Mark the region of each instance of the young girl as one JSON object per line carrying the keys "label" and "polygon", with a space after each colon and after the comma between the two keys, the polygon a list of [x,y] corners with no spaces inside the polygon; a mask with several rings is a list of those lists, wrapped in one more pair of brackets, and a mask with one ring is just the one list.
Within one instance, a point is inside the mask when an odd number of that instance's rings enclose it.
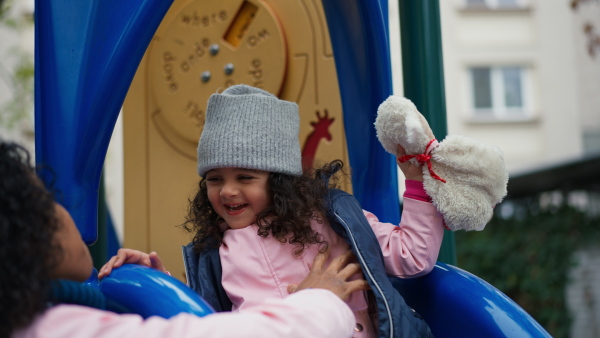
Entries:
{"label": "young girl", "polygon": [[[387,280],[386,273],[401,278],[421,276],[431,271],[437,259],[443,235],[442,217],[431,204],[423,188],[421,169],[409,163],[399,164],[407,179],[403,216],[400,226],[379,222],[376,216],[366,211],[359,216],[368,229],[350,225],[345,231],[335,232],[329,217],[328,193],[329,185],[323,178],[331,176],[342,162],[335,161],[312,173],[302,173],[300,147],[298,141],[299,122],[298,109],[295,103],[284,101],[262,90],[244,85],[236,85],[210,97],[208,104],[206,122],[198,147],[198,173],[202,177],[197,194],[191,203],[185,228],[194,234],[194,239],[184,250],[188,284],[218,311],[242,311],[268,298],[285,298],[308,273],[316,255],[327,248],[335,255],[352,248],[373,290],[354,292],[347,301],[356,318],[355,337],[372,337],[429,336],[430,332],[426,325],[404,302]],[[123,248],[100,272],[100,278],[125,263],[137,263],[165,270],[156,253],[147,254]],[[398,156],[404,155],[400,146]],[[369,247],[373,242],[377,247]]]}
{"label": "young girl", "polygon": [[[56,337],[214,337],[284,337],[310,338],[351,337],[353,325],[353,314],[343,301],[352,291],[364,289],[364,281],[345,282],[347,278],[358,270],[345,264],[349,254],[337,258],[338,264],[325,269],[321,267],[328,253],[317,256],[310,278],[304,279],[298,289],[304,289],[292,298],[270,300],[246,312],[212,314],[201,318],[194,315],[183,313],[168,319],[153,317],[146,320],[135,314],[121,315],[91,307],[72,304],[75,299],[90,306],[91,294],[85,292],[80,284],[61,281],[86,297],[69,298],[68,305],[49,295],[52,281],[57,279],[81,282],[88,278],[92,270],[92,259],[68,211],[54,201],[52,194],[46,190],[30,165],[28,152],[17,144],[0,141],[0,260],[1,264],[0,283],[0,337],[25,338]],[[313,325],[312,330],[306,331],[307,325]]]}

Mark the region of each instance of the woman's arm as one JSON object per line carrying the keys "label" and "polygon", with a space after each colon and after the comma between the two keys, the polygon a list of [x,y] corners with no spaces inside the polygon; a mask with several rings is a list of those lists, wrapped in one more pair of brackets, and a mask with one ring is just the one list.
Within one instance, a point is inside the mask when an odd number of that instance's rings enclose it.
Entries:
{"label": "woman's arm", "polygon": [[268,299],[262,304],[237,313],[225,312],[199,317],[187,313],[178,315],[170,319],[152,317],[145,320],[137,314],[121,315],[92,308],[75,305],[59,305],[49,309],[28,328],[15,333],[11,338],[95,337],[99,338],[132,337],[201,337],[222,338],[239,337],[243,338],[264,337],[286,337],[309,338],[352,337],[354,323],[354,315],[347,305],[332,292],[322,289],[308,289],[299,291],[284,299]]}

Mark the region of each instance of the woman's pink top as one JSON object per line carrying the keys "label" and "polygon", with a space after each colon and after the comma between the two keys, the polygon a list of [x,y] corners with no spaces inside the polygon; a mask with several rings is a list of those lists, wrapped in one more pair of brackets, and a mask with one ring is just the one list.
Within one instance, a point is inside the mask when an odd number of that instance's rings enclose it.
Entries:
{"label": "woman's pink top", "polygon": [[[287,288],[289,284],[298,284],[306,277],[318,252],[318,245],[309,246],[300,257],[294,257],[291,252],[297,247],[291,244],[280,242],[271,236],[265,238],[257,235],[257,225],[251,225],[241,229],[227,229],[224,234],[223,244],[220,248],[220,254],[223,271],[222,282],[224,288],[233,304],[233,311],[241,311],[258,304],[269,298],[284,298],[288,296]],[[404,205],[400,226],[379,222],[376,216],[366,211],[364,213],[378,239],[384,258],[387,273],[402,278],[409,278],[424,275],[432,270],[437,260],[443,236],[443,221],[441,216],[428,199],[421,182],[407,180],[407,190],[405,194]],[[376,332],[368,313],[368,307],[364,291],[353,293],[347,302],[355,314],[357,331],[354,337],[376,337]],[[334,232],[326,221],[321,224],[313,220],[312,226],[328,243],[331,250],[329,261],[349,249],[348,244]]]}
{"label": "woman's pink top", "polygon": [[234,337],[247,338],[279,337],[310,338],[352,337],[354,325],[354,317],[347,305],[331,292],[326,290],[313,289],[301,291],[285,299],[268,299],[257,306],[238,313],[224,312],[209,315],[201,318],[191,314],[183,313],[169,319],[151,317],[145,320],[140,316],[131,314],[122,315],[78,305],[58,305],[51,308],[41,315],[29,326],[12,334],[10,338],[93,338],[137,337],[152,338],[174,337],[183,338],[193,337],[228,338]]}

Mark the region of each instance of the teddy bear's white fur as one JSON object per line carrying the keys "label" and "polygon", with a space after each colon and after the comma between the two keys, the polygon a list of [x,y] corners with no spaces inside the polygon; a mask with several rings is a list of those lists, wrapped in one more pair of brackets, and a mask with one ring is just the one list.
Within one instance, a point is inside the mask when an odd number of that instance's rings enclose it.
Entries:
{"label": "teddy bear's white fur", "polygon": [[[501,202],[507,191],[508,174],[506,170],[502,152],[499,148],[459,135],[448,135],[431,153],[432,168],[435,174],[444,179],[444,183],[432,177],[426,165],[422,165],[424,177],[424,188],[443,217],[447,227],[454,231],[459,230],[482,230],[492,217],[494,206]],[[426,120],[411,101],[403,97],[392,95],[380,105],[375,123],[378,138],[386,151],[397,156],[397,145],[401,145],[405,150],[407,155],[423,154],[433,134]]]}

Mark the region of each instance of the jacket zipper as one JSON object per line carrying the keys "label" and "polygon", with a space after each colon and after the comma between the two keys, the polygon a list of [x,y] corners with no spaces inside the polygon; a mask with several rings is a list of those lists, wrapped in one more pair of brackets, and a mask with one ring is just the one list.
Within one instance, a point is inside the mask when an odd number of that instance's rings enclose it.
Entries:
{"label": "jacket zipper", "polygon": [[190,285],[190,279],[188,267],[187,262],[187,258],[185,250],[185,246],[181,246],[182,251],[182,255],[184,266],[186,277],[186,284],[188,287],[192,287]]}
{"label": "jacket zipper", "polygon": [[356,242],[353,235],[348,226],[346,222],[335,212],[334,213],[338,219],[344,226],[352,241],[353,247],[357,248],[356,252],[361,262],[361,266],[363,266],[369,276],[373,282],[373,283],[382,297],[389,318],[390,324],[390,337],[393,338],[394,329],[394,325],[389,305],[383,293],[383,292],[370,271],[363,258],[358,250]]}

